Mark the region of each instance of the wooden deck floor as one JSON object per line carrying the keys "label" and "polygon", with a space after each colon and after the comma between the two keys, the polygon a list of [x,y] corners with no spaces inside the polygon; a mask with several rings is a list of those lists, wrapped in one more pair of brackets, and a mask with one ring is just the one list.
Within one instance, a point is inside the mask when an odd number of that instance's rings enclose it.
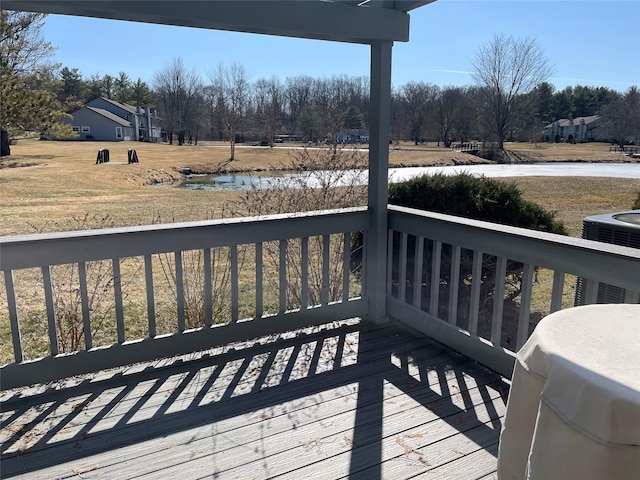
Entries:
{"label": "wooden deck floor", "polygon": [[190,478],[391,479],[417,478],[458,479],[494,478],[497,446],[508,386],[500,376],[430,340],[395,326],[380,328],[355,322],[254,341],[217,351],[168,360],[22,390],[2,392],[0,477],[55,480],[59,478],[144,479]]}

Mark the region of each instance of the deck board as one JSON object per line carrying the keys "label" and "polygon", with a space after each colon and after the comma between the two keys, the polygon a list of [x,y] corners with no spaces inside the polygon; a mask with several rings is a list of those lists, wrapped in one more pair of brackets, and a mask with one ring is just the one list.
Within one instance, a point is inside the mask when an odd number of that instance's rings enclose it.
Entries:
{"label": "deck board", "polygon": [[379,327],[353,321],[343,324],[252,341],[219,350],[117,370],[2,394],[1,466],[3,478],[53,479],[58,478],[158,479],[163,478],[302,478],[327,479],[350,478],[412,478],[423,475],[440,478],[477,478],[494,474],[497,446],[508,386],[500,376],[424,337],[394,325]]}

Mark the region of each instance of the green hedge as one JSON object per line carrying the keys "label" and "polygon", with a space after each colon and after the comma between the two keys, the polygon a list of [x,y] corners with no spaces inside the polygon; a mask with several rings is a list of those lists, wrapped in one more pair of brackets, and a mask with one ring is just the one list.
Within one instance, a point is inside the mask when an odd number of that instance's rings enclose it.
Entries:
{"label": "green hedge", "polygon": [[566,235],[567,231],[562,223],[555,219],[555,214],[534,203],[524,200],[515,182],[506,182],[484,177],[476,177],[466,173],[453,176],[441,175],[426,175],[403,182],[390,185],[389,192],[389,203],[392,204],[502,224]]}

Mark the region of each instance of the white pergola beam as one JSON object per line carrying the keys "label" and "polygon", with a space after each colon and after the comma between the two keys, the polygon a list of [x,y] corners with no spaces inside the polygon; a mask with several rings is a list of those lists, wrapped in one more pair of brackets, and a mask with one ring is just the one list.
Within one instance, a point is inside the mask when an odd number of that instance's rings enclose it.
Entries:
{"label": "white pergola beam", "polygon": [[92,0],[1,0],[1,9],[81,16],[150,23],[273,35],[366,44],[376,40],[406,42],[409,38],[409,15],[402,11],[390,8],[379,8],[355,5],[351,3],[314,0],[292,1],[288,0]]}

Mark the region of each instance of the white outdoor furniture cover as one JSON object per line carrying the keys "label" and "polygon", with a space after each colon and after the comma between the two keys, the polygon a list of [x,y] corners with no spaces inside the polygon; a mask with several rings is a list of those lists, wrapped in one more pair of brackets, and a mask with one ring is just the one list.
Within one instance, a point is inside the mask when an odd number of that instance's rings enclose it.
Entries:
{"label": "white outdoor furniture cover", "polygon": [[501,480],[520,479],[551,480],[556,479],[605,480],[640,479],[640,305],[590,305],[555,312],[541,320],[530,338],[518,353],[499,448],[498,475]]}

